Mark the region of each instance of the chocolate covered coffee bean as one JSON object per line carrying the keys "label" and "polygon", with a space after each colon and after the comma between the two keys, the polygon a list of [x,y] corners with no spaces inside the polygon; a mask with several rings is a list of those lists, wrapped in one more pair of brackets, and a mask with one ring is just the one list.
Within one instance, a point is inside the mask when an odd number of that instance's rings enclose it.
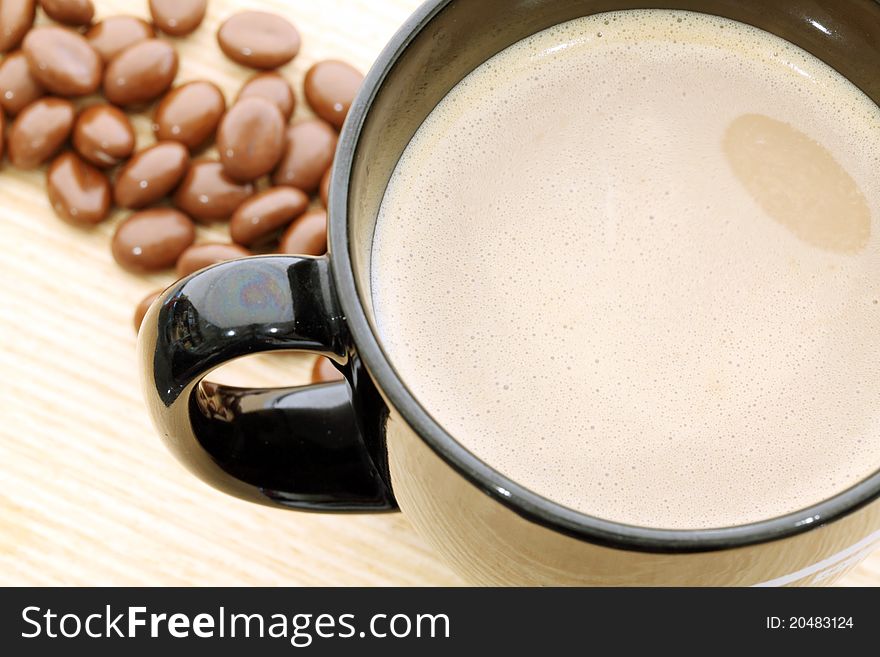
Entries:
{"label": "chocolate covered coffee bean", "polygon": [[66,222],[78,225],[95,225],[106,218],[110,208],[110,185],[106,176],[100,171],[72,152],[65,152],[54,159],[47,172],[47,191],[50,202],[56,214]]}
{"label": "chocolate covered coffee bean", "polygon": [[311,383],[324,383],[343,380],[344,376],[334,365],[330,359],[323,357],[318,357],[315,362],[311,372]]}
{"label": "chocolate covered coffee bean", "polygon": [[157,140],[175,140],[194,150],[201,146],[213,136],[226,108],[224,96],[216,85],[207,81],[193,81],[175,88],[168,92],[156,108],[152,128]]}
{"label": "chocolate covered coffee bean", "polygon": [[77,152],[91,164],[104,168],[115,166],[131,156],[135,146],[135,132],[127,115],[113,105],[103,103],[86,108],[77,118],[73,131],[73,145]]}
{"label": "chocolate covered coffee bean", "polygon": [[122,15],[109,17],[94,25],[86,32],[85,37],[101,57],[105,64],[108,63],[125,49],[141,41],[155,37],[155,33],[151,25],[142,19],[131,16]]}
{"label": "chocolate covered coffee bean", "polygon": [[114,196],[117,206],[134,209],[142,208],[159,200],[170,193],[178,184],[184,176],[189,165],[189,152],[181,143],[165,140],[135,154],[118,172],[114,187]]}
{"label": "chocolate covered coffee bean", "polygon": [[161,294],[163,290],[157,290],[145,296],[138,304],[135,309],[133,317],[133,321],[135,332],[138,332],[145,316],[150,307],[153,303]]}
{"label": "chocolate covered coffee bean", "polygon": [[74,105],[68,100],[52,97],[45,97],[35,101],[20,112],[8,132],[7,139],[7,149],[10,162],[16,167],[22,169],[34,169],[50,158],[60,149],[67,139],[73,127],[75,112]]}
{"label": "chocolate covered coffee bean", "polygon": [[31,74],[24,54],[21,50],[8,54],[0,64],[0,107],[12,116],[16,115],[27,105],[44,95],[45,89]]}
{"label": "chocolate covered coffee bean", "polygon": [[207,6],[207,0],[149,0],[149,8],[154,22],[158,29],[166,34],[178,37],[190,34],[199,26],[205,17]]}
{"label": "chocolate covered coffee bean", "polygon": [[229,220],[232,215],[243,202],[253,194],[254,188],[251,183],[239,183],[233,180],[225,173],[221,162],[207,160],[193,163],[174,195],[173,201],[176,206],[198,221],[206,223]]}
{"label": "chocolate covered coffee bean", "polygon": [[153,100],[165,92],[172,84],[178,69],[178,60],[177,53],[171,45],[158,39],[146,39],[126,48],[110,62],[104,76],[103,90],[107,99],[114,104],[127,107],[145,104]]}
{"label": "chocolate covered coffee bean", "polygon": [[287,140],[283,156],[273,175],[273,182],[277,185],[287,185],[296,187],[308,193],[313,193],[318,187],[322,177],[331,164],[334,156],[337,142],[337,133],[328,123],[318,119],[308,119],[290,126],[287,131]]}
{"label": "chocolate covered coffee bean", "polygon": [[193,222],[183,213],[172,208],[154,208],[134,213],[122,222],[117,228],[112,240],[112,254],[118,264],[129,271],[142,273],[160,270],[173,266],[181,254],[194,242],[196,234]]}
{"label": "chocolate covered coffee bean", "polygon": [[97,52],[81,34],[70,29],[56,26],[41,26],[30,30],[23,40],[22,49],[26,57],[31,74],[44,87],[52,93],[67,97],[87,95],[96,91],[100,85],[103,68],[103,63]]}
{"label": "chocolate covered coffee bean", "polygon": [[292,187],[275,187],[256,194],[240,205],[233,215],[230,222],[230,235],[235,243],[250,246],[265,241],[307,210],[309,202],[308,196],[300,190]]}
{"label": "chocolate covered coffee bean", "polygon": [[259,97],[250,97],[237,102],[224,116],[217,131],[217,147],[225,172],[234,180],[241,182],[251,181],[272,171],[280,159],[284,149],[285,139],[285,123],[282,115],[276,104],[267,99]]}
{"label": "chocolate covered coffee bean", "polygon": [[242,65],[260,69],[272,69],[282,66],[294,58],[299,50],[301,41],[299,33],[291,23],[279,15],[260,11],[244,11],[233,15],[222,23],[217,33],[217,39],[221,49],[229,58]]}
{"label": "chocolate covered coffee bean", "polygon": [[327,216],[325,211],[321,209],[314,209],[304,214],[290,224],[280,238],[278,252],[281,253],[319,256],[327,252]]}
{"label": "chocolate covered coffee bean", "polygon": [[271,71],[256,74],[243,85],[237,97],[237,102],[245,98],[256,96],[269,99],[277,105],[284,118],[285,122],[289,121],[295,109],[295,96],[292,88],[285,78],[277,72]]}
{"label": "chocolate covered coffee bean", "polygon": [[336,128],[341,129],[350,107],[363,81],[363,75],[356,69],[347,63],[337,60],[324,60],[314,64],[307,72],[304,81],[304,91],[307,102],[316,114]]}
{"label": "chocolate covered coffee bean", "polygon": [[319,188],[319,194],[321,201],[326,209],[328,206],[331,173],[333,168],[331,164],[322,177]]}
{"label": "chocolate covered coffee bean", "polygon": [[35,18],[35,0],[1,0],[0,5],[0,54],[12,50],[19,46],[28,30],[30,30]]}
{"label": "chocolate covered coffee bean", "polygon": [[90,24],[95,12],[91,0],[39,0],[40,6],[49,18],[55,21],[72,26],[85,26]]}
{"label": "chocolate covered coffee bean", "polygon": [[192,245],[184,251],[177,260],[176,269],[177,278],[182,278],[203,268],[222,262],[238,258],[250,256],[251,252],[236,244],[207,243]]}

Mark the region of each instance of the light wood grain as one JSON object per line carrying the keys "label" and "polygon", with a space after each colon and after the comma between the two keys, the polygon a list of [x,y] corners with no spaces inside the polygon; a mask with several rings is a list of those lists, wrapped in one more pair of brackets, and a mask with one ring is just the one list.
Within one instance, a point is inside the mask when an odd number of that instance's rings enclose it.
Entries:
{"label": "light wood grain", "polygon": [[[4,163],[0,177],[0,379],[0,585],[454,585],[462,583],[423,543],[400,514],[342,516],[293,513],[248,504],[216,492],[184,472],[159,443],[145,413],[138,384],[131,316],[135,303],[148,292],[173,282],[170,273],[141,278],[122,272],[109,257],[109,238],[122,212],[94,230],[78,230],[54,217],[44,194],[44,171],[19,172]],[[303,34],[303,52],[283,70],[296,85],[299,118],[309,114],[301,95],[302,74],[314,60],[330,57],[345,59],[365,71],[390,36],[418,4],[418,0],[210,0],[208,18],[193,36],[176,42],[182,58],[178,82],[205,77],[219,84],[231,101],[249,71],[225,59],[213,39],[217,23],[239,8],[262,8],[281,13],[294,22]],[[242,362],[214,378],[246,385],[282,385],[306,382],[311,359],[285,355]],[[147,17],[146,0],[95,0],[98,17],[124,12]],[[880,554],[876,554],[843,582],[852,585],[880,584]],[[136,117],[140,148],[151,143],[148,115]],[[200,229],[200,240],[227,240],[226,228]]]}

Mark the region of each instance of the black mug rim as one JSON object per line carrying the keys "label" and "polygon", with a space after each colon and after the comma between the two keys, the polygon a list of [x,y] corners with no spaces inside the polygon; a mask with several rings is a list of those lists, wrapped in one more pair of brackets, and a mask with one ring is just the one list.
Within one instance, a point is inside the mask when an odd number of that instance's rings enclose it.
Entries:
{"label": "black mug rim", "polygon": [[350,250],[348,223],[348,194],[353,159],[374,99],[386,76],[419,32],[441,11],[454,0],[427,0],[401,26],[382,51],[366,76],[360,92],[351,107],[339,140],[329,194],[329,249],[331,269],[336,291],[355,349],[381,392],[407,423],[431,449],[462,476],[489,496],[528,520],[580,540],[619,549],[664,553],[715,551],[764,543],[800,534],[839,519],[865,506],[880,497],[880,470],[832,497],[798,511],[749,524],[707,529],[663,529],[637,526],[606,520],[565,507],[518,484],[496,470],[463,447],[420,405],[393,368],[369,322],[358,292]]}

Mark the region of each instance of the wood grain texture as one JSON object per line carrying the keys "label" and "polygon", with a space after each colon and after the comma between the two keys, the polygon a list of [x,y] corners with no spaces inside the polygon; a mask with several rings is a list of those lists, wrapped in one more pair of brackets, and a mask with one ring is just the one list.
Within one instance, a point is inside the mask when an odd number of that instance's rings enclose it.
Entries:
{"label": "wood grain texture", "polygon": [[[416,535],[401,514],[346,516],[302,514],[260,507],[230,498],[195,480],[174,461],[157,439],[141,402],[131,321],[134,306],[145,294],[174,281],[170,272],[143,278],[121,271],[110,257],[109,238],[122,212],[93,230],[75,229],[53,215],[44,192],[45,171],[19,172],[3,162],[0,175],[0,301],[0,585],[457,585],[462,583]],[[219,22],[241,7],[279,12],[295,23],[304,38],[301,54],[282,70],[294,83],[298,99],[297,118],[309,115],[302,96],[302,75],[313,61],[329,57],[345,59],[365,71],[391,35],[417,5],[419,0],[210,0],[207,19],[193,36],[175,42],[182,57],[178,83],[204,77],[218,84],[231,102],[249,71],[222,57],[213,35]],[[280,355],[238,362],[213,378],[243,385],[286,385],[306,382],[312,361],[304,356]],[[148,17],[146,0],[96,0],[97,18],[123,13]],[[880,584],[880,552],[843,581],[851,585]],[[148,114],[136,116],[139,149],[151,143]],[[201,241],[227,240],[226,226],[199,229]]]}

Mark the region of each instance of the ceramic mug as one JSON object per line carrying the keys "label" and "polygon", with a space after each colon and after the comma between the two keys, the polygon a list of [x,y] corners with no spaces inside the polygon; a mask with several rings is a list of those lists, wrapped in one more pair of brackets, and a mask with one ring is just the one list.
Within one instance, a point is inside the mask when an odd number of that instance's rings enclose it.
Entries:
{"label": "ceramic mug", "polygon": [[[264,256],[223,263],[201,271],[171,286],[149,310],[139,337],[144,389],[153,420],[168,447],[193,473],[222,490],[247,500],[309,511],[403,511],[415,527],[465,577],[475,583],[525,585],[726,585],[830,583],[865,556],[880,539],[880,472],[832,498],[795,513],[741,526],[702,530],[666,530],[626,525],[591,517],[559,505],[518,485],[464,449],[425,411],[392,367],[379,339],[371,308],[370,249],[379,205],[390,176],[406,144],[434,106],[460,80],[489,57],[517,41],[557,23],[599,12],[637,8],[684,9],[714,14],[754,25],[801,46],[845,75],[875,101],[880,100],[880,4],[872,0],[500,0],[432,0],[424,4],[396,34],[369,73],[342,132],[331,180],[328,257]],[[244,355],[275,350],[302,350],[331,358],[346,378],[341,382],[284,389],[240,389],[202,381],[217,366]]]}

